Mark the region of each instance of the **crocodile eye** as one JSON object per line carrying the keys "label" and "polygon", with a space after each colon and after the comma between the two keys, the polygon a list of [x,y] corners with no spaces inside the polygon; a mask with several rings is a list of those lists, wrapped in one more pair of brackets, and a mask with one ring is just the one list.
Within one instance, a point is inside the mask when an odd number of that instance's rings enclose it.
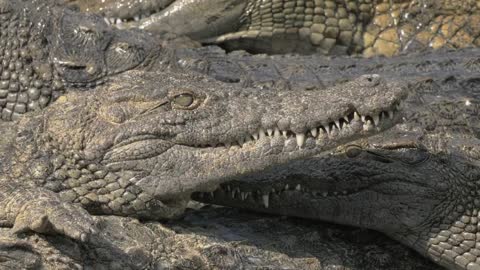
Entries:
{"label": "crocodile eye", "polygon": [[360,155],[363,151],[363,150],[360,146],[354,145],[348,145],[345,152],[347,157],[352,158],[354,158]]}
{"label": "crocodile eye", "polygon": [[181,93],[183,94],[179,94],[173,97],[173,101],[176,106],[182,109],[191,109],[192,105],[195,103],[195,100],[194,96],[190,93]]}

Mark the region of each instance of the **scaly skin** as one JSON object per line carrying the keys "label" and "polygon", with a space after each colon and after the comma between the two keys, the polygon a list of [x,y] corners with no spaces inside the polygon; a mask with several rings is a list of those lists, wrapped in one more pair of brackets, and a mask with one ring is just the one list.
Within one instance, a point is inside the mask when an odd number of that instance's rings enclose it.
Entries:
{"label": "scaly skin", "polygon": [[305,217],[378,230],[403,243],[448,269],[480,269],[480,233],[478,225],[480,203],[478,199],[480,172],[480,98],[478,90],[480,80],[478,74],[470,79],[470,86],[464,87],[461,79],[451,77],[450,81],[457,86],[448,90],[431,81],[416,84],[404,107],[406,113],[401,124],[382,134],[342,146],[328,155],[293,162],[280,166],[274,166],[266,171],[239,178],[213,193],[214,197],[203,195],[202,201],[251,209],[263,212]]}
{"label": "scaly skin", "polygon": [[53,0],[43,1],[38,0],[34,1],[1,0],[0,5],[0,47],[1,51],[0,58],[2,62],[0,84],[0,121],[8,121],[14,119],[27,112],[42,109],[64,92],[67,85],[71,89],[84,89],[93,87],[106,81],[108,77],[135,68],[143,69],[150,66],[151,61],[158,57],[159,51],[153,40],[148,34],[137,31],[120,31],[107,25],[102,18],[95,15],[82,14],[56,5]]}
{"label": "scaly skin", "polygon": [[308,53],[317,52],[327,54],[362,54],[366,56],[381,55],[391,56],[406,51],[417,50],[421,48],[460,48],[480,45],[479,11],[480,0],[395,0],[360,0],[317,0],[295,1],[291,0],[271,1],[245,0],[224,1],[210,0],[195,1],[189,0],[153,0],[149,1],[131,0],[116,1],[104,0],[65,0],[79,6],[81,10],[102,14],[110,23],[125,27],[137,27],[156,32],[166,31],[189,36],[207,43],[220,44],[229,50],[243,49],[256,53],[270,53],[274,54],[291,52]]}
{"label": "scaly skin", "polygon": [[469,78],[474,81],[480,70],[480,49],[476,48],[453,50],[431,50],[392,57],[379,57],[368,59],[353,57],[340,57],[289,55],[276,56],[260,55],[253,55],[243,52],[227,53],[219,47],[212,46],[194,49],[179,49],[172,52],[172,61],[177,67],[206,74],[218,80],[246,87],[254,87],[262,89],[319,90],[359,76],[363,74],[379,74],[386,78],[399,78],[414,81],[421,79],[432,79],[447,91],[451,88],[455,89],[455,83],[447,78],[454,76],[459,80],[463,80],[463,87],[469,87]]}
{"label": "scaly skin", "polygon": [[[64,234],[75,239],[86,240],[92,232],[91,217],[80,206],[95,214],[127,215],[145,219],[173,218],[182,212],[193,191],[213,191],[224,178],[265,169],[268,165],[284,163],[299,158],[312,156],[342,143],[373,134],[394,124],[400,118],[396,106],[405,97],[405,91],[398,82],[384,80],[376,75],[366,75],[352,81],[318,92],[269,91],[261,92],[256,89],[238,88],[201,76],[187,73],[157,72],[128,71],[112,78],[108,84],[83,92],[69,92],[44,110],[26,115],[18,122],[3,125],[2,154],[0,158],[0,217],[3,225],[12,225],[17,233],[29,230]],[[320,127],[328,131],[332,136],[328,139],[316,140],[306,132]],[[385,111],[390,117],[373,125],[372,119]],[[340,132],[334,125],[345,124],[346,119],[352,122],[349,127]],[[364,123],[355,118],[355,112],[365,116],[370,120]]]}

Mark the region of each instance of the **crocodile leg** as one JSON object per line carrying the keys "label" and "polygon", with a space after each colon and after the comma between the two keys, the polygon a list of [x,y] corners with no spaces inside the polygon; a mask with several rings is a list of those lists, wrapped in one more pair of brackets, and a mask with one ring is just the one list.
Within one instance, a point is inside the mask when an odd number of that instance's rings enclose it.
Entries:
{"label": "crocodile leg", "polygon": [[1,225],[6,226],[13,226],[12,232],[16,234],[28,231],[32,231],[40,233],[57,234],[64,235],[76,240],[84,242],[88,239],[90,235],[96,233],[95,222],[88,212],[80,207],[70,203],[62,202],[58,194],[48,190],[40,188],[26,188],[15,183],[3,184],[0,188],[1,197],[0,204],[0,211]]}

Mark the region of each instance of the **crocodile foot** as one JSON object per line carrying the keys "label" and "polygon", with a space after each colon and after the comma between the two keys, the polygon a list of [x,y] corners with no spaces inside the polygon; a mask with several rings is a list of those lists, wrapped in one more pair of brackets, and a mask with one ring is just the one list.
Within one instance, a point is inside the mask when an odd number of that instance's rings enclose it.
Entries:
{"label": "crocodile foot", "polygon": [[25,204],[17,215],[11,233],[18,234],[29,231],[33,231],[38,233],[53,234],[59,234],[64,235],[78,241],[86,242],[92,234],[96,234],[95,222],[91,215],[84,209],[74,204],[53,200],[34,200]]}

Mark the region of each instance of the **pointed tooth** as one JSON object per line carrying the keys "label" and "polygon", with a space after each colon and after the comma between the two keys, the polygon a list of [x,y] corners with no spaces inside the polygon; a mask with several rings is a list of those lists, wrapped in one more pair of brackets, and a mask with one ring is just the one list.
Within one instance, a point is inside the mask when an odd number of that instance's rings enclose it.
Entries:
{"label": "pointed tooth", "polygon": [[311,133],[313,137],[317,137],[318,136],[318,132],[317,128],[314,128],[310,130]]}
{"label": "pointed tooth", "polygon": [[135,21],[139,21],[140,19],[141,18],[137,15],[133,17],[135,18],[134,19]]}
{"label": "pointed tooth", "polygon": [[241,198],[243,202],[246,198],[246,193],[245,192],[241,192]]}
{"label": "pointed tooth", "polygon": [[343,118],[348,125],[349,121],[349,120],[347,116],[343,117]]}
{"label": "pointed tooth", "polygon": [[289,189],[289,186],[290,185],[286,184],[284,189],[287,190]]}
{"label": "pointed tooth", "polygon": [[336,127],[339,129],[340,129],[340,122],[341,121],[337,120],[335,122]]}
{"label": "pointed tooth", "polygon": [[359,121],[361,118],[359,114],[355,111],[354,114],[354,120]]}
{"label": "pointed tooth", "polygon": [[273,134],[273,129],[267,129],[267,132],[268,136],[272,136]]}
{"label": "pointed tooth", "polygon": [[256,133],[252,135],[254,139],[255,140],[259,140],[259,135],[260,134]]}
{"label": "pointed tooth", "polygon": [[119,18],[118,17],[115,21],[116,24],[122,24],[122,20]]}
{"label": "pointed tooth", "polygon": [[324,128],[320,128],[318,129],[319,131],[319,137],[324,135],[325,133],[325,132]]}
{"label": "pointed tooth", "polygon": [[298,183],[295,189],[298,191],[301,191],[301,185],[299,184]]}
{"label": "pointed tooth", "polygon": [[287,131],[282,131],[282,135],[286,138],[288,138]]}
{"label": "pointed tooth", "polygon": [[266,209],[267,208],[269,207],[269,196],[268,194],[264,194],[262,197],[263,203]]}
{"label": "pointed tooth", "polygon": [[376,115],[375,117],[374,115],[374,125],[378,125],[380,121],[380,115]]}
{"label": "pointed tooth", "polygon": [[262,139],[266,137],[265,131],[262,129],[260,129],[259,132],[259,139]]}
{"label": "pointed tooth", "polygon": [[281,134],[280,130],[277,128],[275,128],[274,132],[274,136],[277,137],[279,137]]}
{"label": "pointed tooth", "polygon": [[110,25],[110,22],[108,18],[104,17],[104,21],[109,25]]}
{"label": "pointed tooth", "polygon": [[366,116],[361,116],[362,122],[366,122]]}
{"label": "pointed tooth", "polygon": [[389,114],[389,119],[393,119],[394,117],[394,112],[395,111],[391,110],[387,113]]}
{"label": "pointed tooth", "polygon": [[323,192],[322,195],[323,197],[327,197],[328,196],[328,192]]}
{"label": "pointed tooth", "polygon": [[330,134],[332,129],[331,130],[330,125],[327,125],[326,128],[327,134]]}
{"label": "pointed tooth", "polygon": [[296,134],[296,138],[297,144],[300,148],[305,144],[305,140],[306,138],[304,133],[298,133],[300,134]]}

